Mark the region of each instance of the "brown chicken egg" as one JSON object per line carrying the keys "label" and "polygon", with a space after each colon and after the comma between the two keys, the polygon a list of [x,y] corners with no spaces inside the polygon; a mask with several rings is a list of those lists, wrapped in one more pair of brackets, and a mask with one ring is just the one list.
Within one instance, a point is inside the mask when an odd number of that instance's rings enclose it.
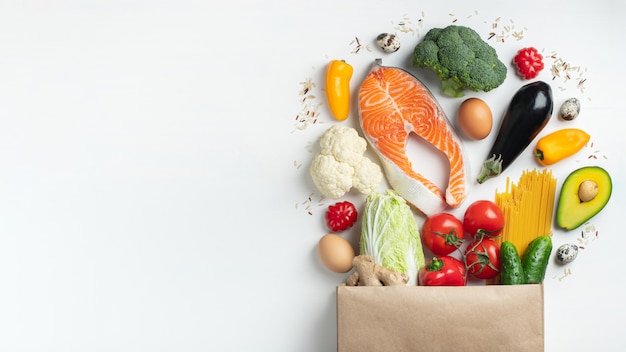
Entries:
{"label": "brown chicken egg", "polygon": [[335,234],[325,234],[320,240],[318,246],[318,252],[322,262],[329,270],[338,273],[345,273],[351,270],[353,266],[353,260],[355,256],[355,252],[351,244],[347,240],[340,236]]}
{"label": "brown chicken egg", "polygon": [[482,100],[478,98],[469,98],[464,100],[459,107],[457,116],[459,126],[465,135],[469,138],[479,140],[486,138],[492,130],[493,119],[491,110],[487,104]]}

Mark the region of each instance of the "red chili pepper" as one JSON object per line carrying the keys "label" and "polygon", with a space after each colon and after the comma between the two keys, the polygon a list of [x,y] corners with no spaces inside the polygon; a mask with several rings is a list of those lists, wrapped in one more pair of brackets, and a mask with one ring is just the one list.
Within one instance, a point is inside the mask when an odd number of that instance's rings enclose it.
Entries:
{"label": "red chili pepper", "polygon": [[520,49],[514,58],[513,62],[517,67],[517,71],[519,75],[526,79],[531,79],[536,77],[540,71],[544,68],[543,57],[534,47],[529,47]]}
{"label": "red chili pepper", "polygon": [[428,262],[418,273],[418,281],[421,286],[466,286],[465,273],[465,265],[459,260],[450,256],[441,256],[439,257],[435,257]]}
{"label": "red chili pepper", "polygon": [[345,230],[350,227],[356,222],[358,215],[356,208],[353,204],[347,201],[342,201],[344,202],[339,202],[334,205],[330,205],[326,213],[326,221],[327,225],[331,230],[336,232]]}

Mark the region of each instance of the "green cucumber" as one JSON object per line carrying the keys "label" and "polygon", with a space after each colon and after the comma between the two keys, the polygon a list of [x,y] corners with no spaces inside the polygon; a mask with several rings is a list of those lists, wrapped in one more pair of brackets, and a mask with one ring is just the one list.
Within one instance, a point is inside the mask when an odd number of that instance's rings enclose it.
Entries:
{"label": "green cucumber", "polygon": [[525,283],[524,273],[520,256],[519,255],[517,249],[513,243],[509,241],[505,241],[501,243],[500,252],[501,261],[500,278],[500,284],[507,285],[516,285]]}
{"label": "green cucumber", "polygon": [[521,259],[525,283],[530,284],[541,283],[544,279],[548,262],[552,251],[552,238],[548,235],[544,235],[536,238],[530,242]]}

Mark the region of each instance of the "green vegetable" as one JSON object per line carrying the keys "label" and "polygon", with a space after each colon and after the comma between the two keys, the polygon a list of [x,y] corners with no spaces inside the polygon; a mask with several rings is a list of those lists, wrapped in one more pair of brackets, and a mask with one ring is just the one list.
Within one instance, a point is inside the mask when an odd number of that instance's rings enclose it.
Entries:
{"label": "green vegetable", "polygon": [[508,241],[501,242],[500,251],[501,260],[500,279],[500,284],[509,285],[513,285],[524,284],[524,277],[522,263],[516,247],[512,242]]}
{"label": "green vegetable", "polygon": [[530,243],[521,258],[525,283],[530,284],[541,283],[545,276],[547,266],[552,249],[552,238],[548,235],[544,235],[536,238]]}
{"label": "green vegetable", "polygon": [[569,231],[578,228],[597,214],[605,207],[611,197],[612,191],[612,181],[611,177],[607,171],[601,167],[597,166],[584,166],[570,173],[564,181],[560,192],[560,196],[557,205],[556,218],[556,222],[558,226]]}
{"label": "green vegetable", "polygon": [[410,207],[402,197],[392,190],[388,190],[385,194],[374,192],[367,196],[362,219],[362,232],[360,242],[360,254],[370,255],[376,263],[392,270],[409,275],[408,285],[417,285],[417,275],[419,271],[425,264],[424,255],[418,226]]}
{"label": "green vegetable", "polygon": [[421,68],[432,68],[441,81],[443,93],[453,97],[459,97],[464,96],[464,89],[467,88],[474,91],[489,91],[501,85],[506,77],[507,67],[499,60],[495,49],[485,42],[478,33],[468,27],[452,25],[443,28],[434,28],[428,31],[423,40],[415,46],[413,57],[413,66]]}

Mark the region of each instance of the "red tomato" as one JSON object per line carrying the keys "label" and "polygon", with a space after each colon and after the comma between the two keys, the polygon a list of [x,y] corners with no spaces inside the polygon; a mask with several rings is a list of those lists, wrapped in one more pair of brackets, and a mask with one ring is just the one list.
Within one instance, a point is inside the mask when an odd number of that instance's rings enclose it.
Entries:
{"label": "red tomato", "polygon": [[466,285],[465,278],[465,265],[459,260],[450,256],[442,256],[440,257],[435,257],[428,262],[426,264],[418,273],[418,281],[420,286],[462,286]]}
{"label": "red tomato", "polygon": [[440,213],[431,216],[426,219],[422,227],[422,240],[424,245],[434,254],[440,256],[448,255],[458,248],[463,243],[464,235],[463,225],[461,221],[451,214],[447,213]]}
{"label": "red tomato", "polygon": [[481,239],[483,240],[471,242],[465,251],[465,264],[469,274],[478,279],[490,279],[496,277],[499,273],[501,264],[500,259],[500,247],[494,240],[487,238]]}
{"label": "red tomato", "polygon": [[468,206],[464,215],[463,224],[464,230],[469,235],[472,240],[478,240],[486,236],[489,237],[495,237],[500,235],[504,226],[504,216],[502,211],[494,202],[487,200],[478,200]]}

